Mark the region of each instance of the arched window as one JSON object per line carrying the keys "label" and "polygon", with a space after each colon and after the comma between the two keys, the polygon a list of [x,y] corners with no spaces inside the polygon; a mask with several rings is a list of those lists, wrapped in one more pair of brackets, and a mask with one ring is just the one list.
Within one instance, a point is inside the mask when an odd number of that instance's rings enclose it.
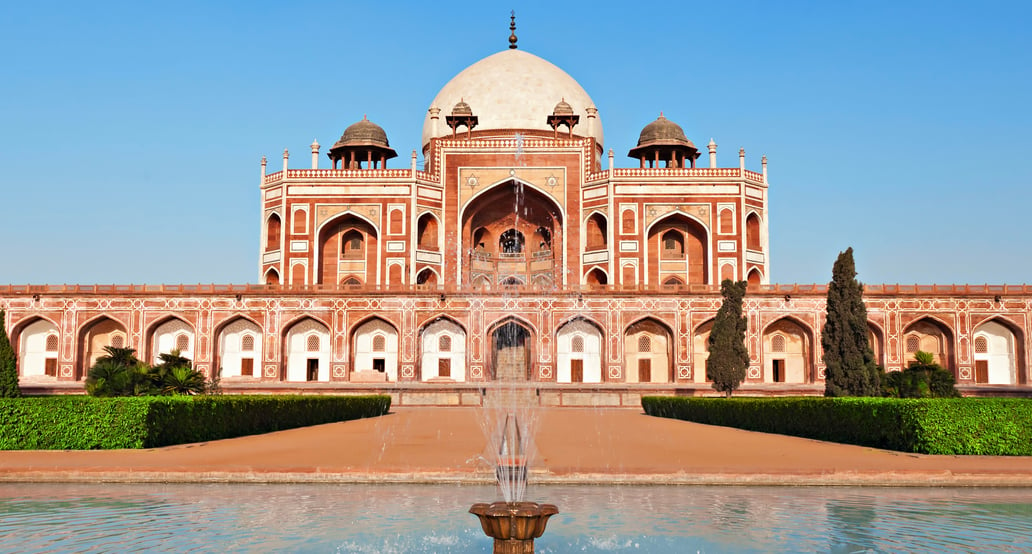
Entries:
{"label": "arched window", "polygon": [[499,246],[502,253],[507,254],[517,254],[523,252],[525,239],[522,233],[515,229],[509,229],[502,233],[499,239]]}
{"label": "arched window", "polygon": [[635,229],[635,211],[628,209],[621,212],[621,234],[633,234]]}
{"label": "arched window", "polygon": [[581,335],[577,335],[571,338],[571,352],[578,353],[584,352],[584,339]]}
{"label": "arched window", "polygon": [[726,208],[720,211],[719,219],[720,233],[723,234],[732,234],[734,231],[733,211]]}
{"label": "arched window", "polygon": [[451,352],[451,337],[448,335],[440,335],[438,343],[438,352]]}
{"label": "arched window", "polygon": [[189,350],[190,342],[189,336],[185,334],[181,334],[176,336],[176,346],[175,348],[181,352]]}
{"label": "arched window", "polygon": [[314,334],[307,337],[306,344],[306,350],[309,352],[318,352],[320,349],[320,337]]}
{"label": "arched window", "polygon": [[341,238],[341,252],[343,257],[348,258],[364,258],[363,237],[359,231],[353,229],[344,233]]}
{"label": "arched window", "polygon": [[248,352],[253,352],[255,348],[255,336],[247,334],[249,335],[243,335],[241,339],[241,351]]}
{"label": "arched window", "polygon": [[910,335],[906,337],[906,353],[915,353],[920,350],[920,338],[916,335]]}
{"label": "arched window", "polygon": [[292,234],[299,235],[307,233],[307,210],[298,209],[293,211],[292,218]]}
{"label": "arched window", "polygon": [[652,351],[652,345],[651,336],[646,334],[641,334],[638,339],[638,352],[643,353]]}
{"label": "arched window", "polygon": [[747,247],[750,250],[761,250],[760,237],[760,221],[758,216],[754,212],[748,216],[746,223]]}
{"label": "arched window", "polygon": [[125,338],[121,335],[113,335],[111,341],[111,346],[114,348],[123,348],[125,344]]}
{"label": "arched window", "polygon": [[57,334],[51,334],[46,337],[46,352],[54,352],[58,350],[59,344],[59,340]]}
{"label": "arched window", "polygon": [[279,275],[276,270],[272,269],[266,273],[266,285],[279,285],[280,283]]}
{"label": "arched window", "polygon": [[403,211],[395,209],[390,212],[390,234],[402,234],[403,232],[404,220]]}
{"label": "arched window", "polygon": [[384,352],[386,349],[386,336],[378,334],[373,337],[372,346],[372,350],[375,352]]}
{"label": "arched window", "polygon": [[662,246],[661,257],[665,259],[675,259],[684,257],[684,236],[678,231],[673,229],[663,233],[662,238]]}
{"label": "arched window", "polygon": [[603,249],[607,246],[606,227],[606,223],[605,218],[600,214],[596,213],[587,219],[586,230],[586,249],[593,250]]}
{"label": "arched window", "polygon": [[974,343],[975,345],[975,354],[988,354],[988,339],[984,336],[977,336]]}
{"label": "arched window", "polygon": [[267,226],[266,239],[267,237],[266,248],[267,251],[279,250],[280,246],[280,242],[281,222],[280,217],[276,214],[272,214],[267,221]]}
{"label": "arched window", "polygon": [[775,335],[771,340],[771,351],[781,353],[785,352],[786,340],[784,336],[780,335]]}
{"label": "arched window", "polygon": [[438,250],[438,225],[435,217],[428,213],[420,217],[418,224],[418,237],[417,241],[419,249],[426,250]]}

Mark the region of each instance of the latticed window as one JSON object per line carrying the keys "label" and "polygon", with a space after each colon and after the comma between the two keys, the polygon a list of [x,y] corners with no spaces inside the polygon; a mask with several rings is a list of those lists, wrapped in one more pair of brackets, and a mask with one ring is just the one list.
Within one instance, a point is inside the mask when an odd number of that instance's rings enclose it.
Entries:
{"label": "latticed window", "polygon": [[386,337],[383,335],[374,335],[372,343],[372,348],[374,352],[384,352],[386,349]]}
{"label": "latticed window", "polygon": [[786,341],[784,336],[780,335],[775,335],[771,341],[771,348],[772,352],[785,352]]}
{"label": "latticed window", "polygon": [[979,336],[975,338],[975,353],[980,354],[984,354],[988,353],[988,339],[984,336]]}
{"label": "latticed window", "polygon": [[318,352],[320,349],[320,337],[316,335],[310,335],[307,339],[306,344],[306,348],[308,352]]}
{"label": "latticed window", "polygon": [[59,342],[58,336],[55,334],[51,334],[46,337],[46,351],[51,352],[58,350]]}
{"label": "latticed window", "polygon": [[175,348],[181,352],[189,350],[190,342],[189,335],[181,334],[176,337],[176,346]]}
{"label": "latticed window", "polygon": [[111,346],[114,348],[124,348],[125,342],[125,338],[121,335],[114,335],[111,340]]}
{"label": "latticed window", "polygon": [[644,334],[639,336],[638,341],[638,352],[652,352],[652,346],[651,335]]}
{"label": "latticed window", "polygon": [[584,352],[584,337],[577,335],[572,338],[571,343],[571,351],[576,353],[580,353]]}
{"label": "latticed window", "polygon": [[451,337],[447,335],[440,335],[438,343],[438,352],[450,352],[452,346]]}
{"label": "latticed window", "polygon": [[254,351],[255,347],[255,337],[252,335],[244,335],[241,339],[241,351],[250,352]]}
{"label": "latticed window", "polygon": [[920,338],[916,335],[909,335],[906,339],[906,353],[917,353],[920,349]]}

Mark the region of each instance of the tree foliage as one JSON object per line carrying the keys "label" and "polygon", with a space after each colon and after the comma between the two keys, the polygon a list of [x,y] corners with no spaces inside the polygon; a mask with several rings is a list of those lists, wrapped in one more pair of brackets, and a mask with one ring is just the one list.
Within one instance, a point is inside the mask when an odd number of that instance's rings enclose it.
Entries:
{"label": "tree foliage", "polygon": [[712,381],[713,388],[724,393],[729,398],[745,379],[750,356],[744,342],[747,328],[747,320],[743,315],[743,299],[747,285],[746,281],[734,282],[730,280],[724,280],[721,285],[723,301],[715,320],[709,338],[709,354],[706,364],[706,374],[708,379]]}
{"label": "tree foliage", "polygon": [[833,268],[832,280],[828,288],[826,321],[823,328],[821,340],[826,368],[825,395],[833,397],[846,396],[879,396],[881,392],[879,384],[879,369],[869,344],[866,307],[863,301],[863,285],[857,281],[852,247],[839,254]]}
{"label": "tree foliage", "polygon": [[94,396],[134,396],[194,394],[202,394],[208,390],[203,374],[193,369],[190,359],[181,356],[178,350],[159,355],[160,363],[152,367],[136,358],[134,348],[118,348],[105,346],[106,354],[98,359],[94,366],[90,368],[86,381],[87,393]]}
{"label": "tree foliage", "polygon": [[18,374],[15,354],[12,347],[7,333],[5,321],[5,310],[0,309],[0,398],[15,398],[21,396],[18,380]]}
{"label": "tree foliage", "polygon": [[915,354],[915,360],[905,370],[885,373],[881,376],[881,386],[884,396],[900,398],[952,398],[961,397],[955,386],[955,379],[952,373],[934,362],[934,354],[918,350]]}

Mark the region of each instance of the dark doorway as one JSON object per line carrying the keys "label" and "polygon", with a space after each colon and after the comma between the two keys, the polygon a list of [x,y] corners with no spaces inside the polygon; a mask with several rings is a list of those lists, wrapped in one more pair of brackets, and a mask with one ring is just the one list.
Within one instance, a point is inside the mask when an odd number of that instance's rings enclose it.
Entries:
{"label": "dark doorway", "polygon": [[492,371],[494,379],[502,381],[526,381],[531,379],[529,347],[529,335],[526,329],[512,322],[508,322],[495,330],[492,335]]}
{"label": "dark doorway", "polygon": [[314,381],[318,380],[319,366],[319,359],[307,359],[307,381]]}
{"label": "dark doorway", "polygon": [[383,358],[373,358],[373,370],[380,372],[385,372],[386,368],[386,360]]}
{"label": "dark doorway", "polygon": [[785,381],[785,367],[784,369],[785,360],[781,359],[772,360],[772,365],[773,381],[779,383]]}

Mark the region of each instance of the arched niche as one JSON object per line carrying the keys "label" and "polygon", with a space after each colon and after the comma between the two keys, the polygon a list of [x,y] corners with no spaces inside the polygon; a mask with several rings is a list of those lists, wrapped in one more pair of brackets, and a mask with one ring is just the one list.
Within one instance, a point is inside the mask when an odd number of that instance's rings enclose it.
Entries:
{"label": "arched niche", "polygon": [[564,324],[558,329],[556,337],[557,360],[556,379],[558,383],[600,383],[604,381],[604,374],[602,368],[602,354],[603,334],[600,328],[592,322],[582,318],[576,318]]}
{"label": "arched niche", "polygon": [[751,212],[747,217],[746,222],[746,246],[748,250],[761,251],[762,249],[760,217],[754,212]]}
{"label": "arched niche", "polygon": [[280,250],[281,235],[282,229],[282,222],[280,216],[273,212],[266,220],[266,251],[273,251]]}
{"label": "arched niche", "polygon": [[418,220],[417,229],[417,246],[420,250],[435,251],[440,251],[439,223],[437,219],[433,214],[428,212],[421,215]]}
{"label": "arched niche", "polygon": [[355,327],[351,337],[354,345],[353,370],[358,375],[357,380],[374,380],[378,379],[393,382],[398,380],[398,332],[395,326],[383,319],[377,318],[372,318]]}
{"label": "arched niche", "polygon": [[262,377],[263,332],[259,325],[247,318],[239,316],[228,321],[217,330],[217,356],[215,362],[215,366],[221,378],[228,379],[244,378],[249,379],[256,379]]}
{"label": "arched niche", "polygon": [[170,354],[173,350],[178,350],[181,357],[194,361],[195,347],[195,335],[193,326],[183,320],[173,316],[169,316],[157,322],[151,326],[147,334],[147,362],[153,364],[160,364],[160,354]]}
{"label": "arched niche", "polygon": [[20,377],[27,380],[55,380],[58,376],[58,363],[60,343],[60,333],[57,325],[47,319],[35,318],[13,328],[11,334],[12,342],[17,348],[18,369]]}
{"label": "arched niche", "polygon": [[627,383],[667,383],[673,381],[673,362],[674,356],[672,334],[666,325],[654,318],[647,318],[636,322],[627,327],[624,333],[625,371]]}
{"label": "arched niche", "polygon": [[762,344],[764,354],[763,358],[763,383],[808,383],[814,381],[813,356],[813,333],[808,327],[791,318],[782,318],[767,326],[763,333]]}
{"label": "arched niche", "polygon": [[102,316],[91,320],[82,326],[78,334],[78,363],[76,369],[76,379],[83,379],[88,371],[96,362],[97,358],[106,355],[105,347],[126,348],[132,348],[125,326],[120,322],[106,316]]}
{"label": "arched niche", "polygon": [[346,276],[356,276],[363,283],[375,283],[376,275],[378,244],[379,237],[376,228],[366,220],[350,213],[345,213],[334,218],[320,228],[318,236],[318,283],[323,284],[340,283]]}
{"label": "arched niche", "polygon": [[885,366],[884,353],[884,333],[876,325],[869,321],[868,320],[867,325],[868,330],[867,335],[869,346],[874,356],[875,363],[883,367]]}
{"label": "arched niche", "polygon": [[466,335],[464,329],[454,321],[446,318],[440,318],[424,326],[420,336],[421,345],[420,368],[420,377],[422,381],[452,381],[461,382],[466,380]]}
{"label": "arched niche", "polygon": [[758,286],[762,284],[762,275],[759,270],[754,268],[748,272],[747,282],[749,286]]}
{"label": "arched niche", "polygon": [[489,370],[490,379],[500,381],[532,381],[534,373],[534,351],[532,347],[534,334],[532,328],[524,321],[514,318],[509,318],[492,326],[489,331],[490,341],[490,356],[491,364]]}
{"label": "arched niche", "polygon": [[329,328],[322,322],[310,317],[304,317],[290,324],[284,332],[283,363],[282,361],[283,372],[280,379],[295,382],[320,381],[329,381],[330,374],[331,346]]}
{"label": "arched niche", "polygon": [[461,221],[462,257],[462,282],[473,283],[482,277],[492,284],[500,283],[507,278],[514,277],[522,283],[538,282],[537,276],[548,276],[550,283],[562,283],[564,231],[562,211],[555,201],[530,185],[516,181],[508,181],[494,186],[476,196],[462,211]]}
{"label": "arched niche", "polygon": [[1020,331],[1000,320],[992,319],[978,325],[973,331],[972,349],[974,361],[974,379],[976,384],[1005,385],[1023,384],[1019,369],[1024,365]]}
{"label": "arched niche", "polygon": [[715,320],[711,319],[704,322],[697,327],[693,333],[692,355],[693,366],[692,381],[696,383],[704,383],[708,382],[706,374],[706,364],[709,354],[709,347],[708,342]]}
{"label": "arched niche", "polygon": [[918,350],[931,353],[935,363],[953,372],[956,378],[956,371],[954,363],[953,333],[951,329],[943,323],[931,317],[925,317],[913,322],[904,329],[903,336],[903,342],[904,362],[909,365],[914,362],[914,356]]}
{"label": "arched niche", "polygon": [[606,250],[607,246],[607,220],[601,213],[595,212],[588,217],[585,223],[585,245],[586,251]]}
{"label": "arched niche", "polygon": [[416,284],[430,288],[438,286],[439,278],[436,272],[431,268],[428,267],[421,270],[416,277]]}
{"label": "arched niche", "polygon": [[602,287],[608,284],[608,277],[604,270],[600,268],[594,268],[588,272],[585,278],[585,282],[590,287]]}
{"label": "arched niche", "polygon": [[265,284],[271,286],[277,286],[281,284],[281,280],[278,272],[276,269],[270,268],[265,274]]}
{"label": "arched niche", "polygon": [[649,283],[664,283],[671,277],[675,277],[687,284],[706,284],[710,282],[708,263],[709,258],[707,229],[697,220],[681,213],[673,213],[653,223],[648,232],[648,248],[651,253],[648,263]]}

